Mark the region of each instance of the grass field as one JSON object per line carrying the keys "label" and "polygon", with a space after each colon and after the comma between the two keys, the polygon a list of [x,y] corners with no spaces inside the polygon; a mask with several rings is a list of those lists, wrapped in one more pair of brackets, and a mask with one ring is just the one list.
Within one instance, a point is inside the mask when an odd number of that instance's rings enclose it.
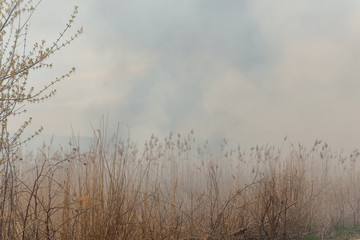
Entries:
{"label": "grass field", "polygon": [[137,146],[129,139],[122,140],[117,137],[108,139],[102,131],[96,130],[89,151],[83,152],[73,140],[71,152],[46,146],[36,152],[21,152],[1,165],[0,208],[0,239],[224,239],[356,239],[360,232],[360,196],[358,150],[348,154],[333,152],[325,142],[316,141],[311,149],[285,141],[281,147],[269,146],[256,146],[246,152],[238,147],[231,149],[225,139],[218,149],[209,149],[208,143],[198,143],[192,133],[185,136],[171,134],[162,140],[153,136],[142,146]]}

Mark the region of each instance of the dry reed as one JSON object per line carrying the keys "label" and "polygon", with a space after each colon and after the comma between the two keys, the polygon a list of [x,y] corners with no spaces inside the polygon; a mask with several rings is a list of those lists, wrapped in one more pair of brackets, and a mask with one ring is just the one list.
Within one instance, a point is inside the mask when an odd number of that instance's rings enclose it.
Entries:
{"label": "dry reed", "polygon": [[317,140],[310,150],[300,145],[294,146],[286,140],[284,147],[256,146],[247,153],[242,152],[239,148],[231,149],[224,140],[218,151],[213,151],[205,145],[197,145],[193,133],[185,137],[169,135],[163,142],[153,136],[146,142],[143,152],[130,140],[122,141],[116,137],[110,142],[102,131],[96,130],[89,151],[83,152],[74,144],[72,150],[67,152],[63,150],[53,151],[46,146],[34,156],[30,154],[23,156],[19,153],[16,159],[10,159],[1,166],[0,239],[209,239],[301,239],[308,235],[315,235],[326,239],[334,227],[348,225],[359,226],[360,216],[359,168],[356,163],[360,153],[355,151],[347,158],[340,153],[332,153],[326,143]]}

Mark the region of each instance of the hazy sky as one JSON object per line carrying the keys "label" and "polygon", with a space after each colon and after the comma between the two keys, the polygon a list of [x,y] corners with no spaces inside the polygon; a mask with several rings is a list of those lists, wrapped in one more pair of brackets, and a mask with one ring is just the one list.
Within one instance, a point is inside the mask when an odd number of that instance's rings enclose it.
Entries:
{"label": "hazy sky", "polygon": [[186,134],[193,128],[197,137],[210,140],[226,138],[246,148],[255,144],[279,144],[287,134],[292,142],[308,144],[320,139],[327,141],[332,148],[350,150],[360,146],[360,1],[334,0],[244,0],[183,0],[179,1],[161,0],[43,0],[31,22],[31,38],[54,40],[65,24],[75,4],[79,6],[79,13],[74,29],[84,26],[84,33],[78,40],[51,59],[55,66],[51,72],[39,72],[34,80],[39,82],[54,78],[74,65],[78,68],[75,75],[57,85],[58,94],[47,102],[29,107],[29,114],[35,119],[31,127],[44,126],[46,134],[70,135],[72,126],[76,133],[84,136],[91,135],[93,126],[98,127],[101,116],[108,114],[110,130],[119,123],[122,134],[126,135],[129,127],[132,138],[141,142],[153,133],[163,138],[170,132]]}

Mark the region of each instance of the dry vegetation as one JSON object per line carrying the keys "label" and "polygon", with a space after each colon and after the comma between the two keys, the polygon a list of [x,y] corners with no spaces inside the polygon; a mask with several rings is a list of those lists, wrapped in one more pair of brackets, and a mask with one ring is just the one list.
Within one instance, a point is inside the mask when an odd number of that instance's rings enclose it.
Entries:
{"label": "dry vegetation", "polygon": [[312,149],[306,149],[300,145],[294,146],[286,140],[281,148],[267,146],[255,147],[246,154],[238,148],[232,150],[224,140],[218,151],[214,152],[206,144],[198,145],[192,132],[187,136],[169,136],[163,140],[153,137],[145,143],[143,150],[129,140],[123,141],[115,137],[109,141],[99,129],[95,134],[89,151],[82,152],[74,142],[70,153],[60,149],[55,151],[46,146],[35,154],[19,152],[14,158],[1,165],[0,206],[0,239],[226,239],[302,239],[307,236],[329,239],[334,238],[331,234],[337,226],[358,226],[360,219],[360,205],[359,176],[357,162],[359,154],[356,150],[348,157],[332,152],[325,142],[316,141]]}
{"label": "dry vegetation", "polygon": [[[302,145],[294,146],[286,140],[280,148],[269,146],[257,146],[246,153],[239,148],[231,149],[225,139],[218,150],[196,142],[192,132],[187,136],[169,136],[162,141],[153,136],[141,148],[126,138],[124,142],[116,136],[110,141],[101,130],[95,131],[93,141],[88,151],[84,151],[73,141],[71,151],[60,149],[54,150],[46,146],[34,153],[24,153],[21,147],[21,135],[30,123],[31,118],[24,122],[12,136],[9,132],[8,123],[12,117],[25,114],[27,104],[41,102],[55,95],[54,85],[74,73],[74,67],[66,73],[45,84],[44,88],[34,88],[29,80],[30,72],[53,67],[48,61],[51,56],[67,46],[82,33],[82,27],[65,39],[65,35],[71,27],[78,12],[77,6],[58,37],[48,43],[44,40],[29,45],[27,41],[30,20],[40,1],[22,0],[9,0],[0,2],[0,126],[0,239],[200,239],[290,239],[317,238],[334,239],[333,230],[359,226],[360,216],[359,168],[356,163],[360,153],[355,151],[348,156],[332,152],[324,142],[316,141],[312,149],[305,149]],[[41,128],[25,141],[30,140],[41,132]]]}
{"label": "dry vegetation", "polygon": [[[285,140],[283,147],[257,146],[246,153],[239,148],[231,149],[224,140],[219,149],[209,149],[206,143],[199,145],[191,132],[188,136],[169,136],[163,140],[153,137],[140,148],[129,140],[123,141],[116,137],[110,141],[101,130],[95,131],[93,141],[88,151],[83,151],[73,142],[72,151],[54,150],[47,146],[35,153],[23,153],[20,138],[32,119],[25,120],[14,134],[9,133],[8,124],[12,117],[25,114],[27,104],[36,104],[55,95],[54,85],[74,73],[75,68],[49,82],[45,82],[43,88],[35,88],[29,80],[30,72],[52,68],[49,58],[67,46],[82,33],[82,27],[66,38],[65,34],[70,30],[78,12],[76,7],[58,37],[53,41],[42,40],[29,45],[27,38],[30,27],[29,22],[40,1],[22,0],[0,1],[0,137],[0,239],[179,239],[290,239],[317,238],[334,239],[334,230],[355,227],[359,229],[360,214],[359,168],[356,164],[360,154],[356,150],[348,156],[332,152],[325,142],[317,141],[311,149],[305,149],[302,145],[294,146]],[[40,133],[43,128],[39,128],[26,142]]]}

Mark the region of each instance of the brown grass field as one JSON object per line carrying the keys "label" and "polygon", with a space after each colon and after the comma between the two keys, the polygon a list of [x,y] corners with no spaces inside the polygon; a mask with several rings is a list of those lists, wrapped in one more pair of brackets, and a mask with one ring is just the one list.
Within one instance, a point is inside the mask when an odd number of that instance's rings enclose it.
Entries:
{"label": "brown grass field", "polygon": [[90,148],[83,152],[73,140],[71,152],[46,146],[36,152],[20,153],[1,165],[0,214],[0,239],[172,239],[328,239],[337,239],[332,235],[335,228],[360,225],[359,152],[355,151],[348,155],[332,152],[325,142],[316,141],[311,149],[285,141],[281,147],[257,146],[245,153],[239,148],[231,149],[225,139],[215,153],[206,143],[197,143],[192,133],[186,136],[167,136],[164,141],[152,136],[143,147],[138,147],[128,139],[122,140],[115,136],[109,140],[102,131],[96,130]]}

